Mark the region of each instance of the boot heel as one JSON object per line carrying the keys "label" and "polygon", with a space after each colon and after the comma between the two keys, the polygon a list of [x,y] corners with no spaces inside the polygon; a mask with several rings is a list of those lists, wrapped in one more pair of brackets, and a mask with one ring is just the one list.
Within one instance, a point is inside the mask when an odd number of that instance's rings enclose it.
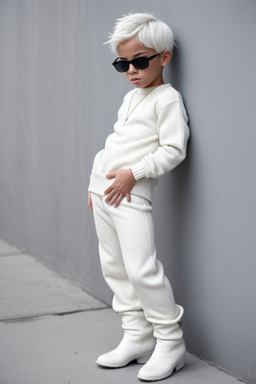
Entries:
{"label": "boot heel", "polygon": [[136,362],[139,364],[145,364],[148,360],[150,357],[152,353],[153,352],[151,352],[147,354],[139,357],[136,359]]}
{"label": "boot heel", "polygon": [[185,364],[186,357],[184,356],[179,362],[176,366],[175,369],[175,371],[177,371],[183,368]]}

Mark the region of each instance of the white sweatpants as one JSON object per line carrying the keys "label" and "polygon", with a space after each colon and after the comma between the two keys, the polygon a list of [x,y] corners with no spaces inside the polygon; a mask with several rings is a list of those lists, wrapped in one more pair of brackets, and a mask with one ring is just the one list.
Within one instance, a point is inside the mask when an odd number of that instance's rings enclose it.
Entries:
{"label": "white sweatpants", "polygon": [[130,204],[125,197],[117,208],[104,203],[106,198],[92,193],[92,200],[96,230],[99,241],[99,248],[101,264],[104,278],[114,294],[113,301],[113,310],[120,313],[134,311],[135,316],[137,311],[143,311],[147,321],[153,324],[155,337],[163,339],[168,338],[171,325],[179,321],[183,313],[183,308],[175,304],[172,288],[164,272],[162,264],[157,260],[155,245],[151,202],[141,197],[132,194]]}

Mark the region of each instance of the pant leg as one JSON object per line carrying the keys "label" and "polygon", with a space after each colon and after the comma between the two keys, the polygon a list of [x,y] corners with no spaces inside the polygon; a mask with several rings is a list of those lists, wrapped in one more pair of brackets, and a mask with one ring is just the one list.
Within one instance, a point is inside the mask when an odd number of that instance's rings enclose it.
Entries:
{"label": "pant leg", "polygon": [[132,200],[129,204],[124,198],[118,208],[106,205],[106,210],[111,218],[118,238],[120,247],[122,251],[122,256],[125,269],[129,279],[143,308],[147,320],[153,324],[155,337],[165,339],[169,339],[172,324],[181,318],[183,312],[183,308],[176,305],[172,289],[169,281],[165,275],[162,265],[156,257],[156,253],[152,215],[152,208],[150,202],[140,197],[132,195]]}
{"label": "pant leg", "polygon": [[108,285],[114,294],[113,301],[113,309],[117,312],[142,311],[141,304],[129,279],[123,261],[122,253],[117,233],[112,219],[108,212],[108,206],[105,202],[105,198],[95,194],[92,194],[92,199],[95,225],[99,243],[99,249],[102,272],[105,279]]}

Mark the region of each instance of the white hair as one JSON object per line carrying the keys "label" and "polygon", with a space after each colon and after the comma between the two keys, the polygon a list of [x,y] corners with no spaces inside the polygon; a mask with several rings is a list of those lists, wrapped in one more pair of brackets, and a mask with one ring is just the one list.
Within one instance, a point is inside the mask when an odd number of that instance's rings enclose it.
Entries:
{"label": "white hair", "polygon": [[156,53],[160,53],[165,50],[169,50],[172,52],[174,44],[174,37],[172,32],[170,28],[165,23],[161,21],[156,19],[153,15],[145,13],[136,13],[123,16],[122,18],[118,19],[116,24],[115,24],[113,33],[109,37],[110,39],[104,44],[110,44],[113,52],[117,54],[117,49],[118,45],[129,40],[138,35],[139,40],[141,44],[149,48],[153,49]]}

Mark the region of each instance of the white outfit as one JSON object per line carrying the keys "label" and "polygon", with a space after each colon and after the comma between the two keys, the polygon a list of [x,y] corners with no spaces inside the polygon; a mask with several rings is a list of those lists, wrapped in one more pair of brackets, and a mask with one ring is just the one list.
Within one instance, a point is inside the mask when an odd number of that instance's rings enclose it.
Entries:
{"label": "white outfit", "polygon": [[[175,304],[172,288],[164,273],[162,264],[157,260],[155,245],[151,203],[152,197],[152,189],[160,175],[169,171],[179,164],[186,156],[186,146],[189,135],[186,112],[180,95],[169,83],[153,88],[144,88],[131,91],[125,96],[124,101],[118,113],[118,120],[114,127],[114,133],[107,138],[105,148],[96,155],[90,181],[89,190],[92,194],[92,200],[96,229],[99,241],[99,247],[102,269],[105,280],[114,293],[113,304],[113,309],[121,314],[125,335],[132,335],[141,340],[140,351],[136,353],[132,352],[133,356],[139,357],[154,349],[155,340],[182,340],[182,331],[178,324],[183,314],[183,308]],[[130,167],[137,182],[131,192],[131,200],[129,204],[125,197],[117,208],[105,203],[104,191],[114,182],[105,178],[106,174],[116,170]],[[110,360],[105,356],[100,364],[110,366],[121,366],[127,363],[130,357],[126,357],[122,362],[112,362],[123,348],[119,346],[116,355],[110,354]],[[124,124],[128,109],[130,114],[126,123]],[[132,102],[129,107],[132,96]]]}
{"label": "white outfit", "polygon": [[[94,161],[89,189],[90,191],[103,196],[105,191],[113,182],[113,180],[106,179],[105,175],[113,171],[120,169],[131,168],[134,176],[137,181],[131,193],[141,196],[151,201],[153,187],[157,182],[158,177],[176,167],[186,157],[186,146],[189,135],[187,123],[188,120],[181,96],[170,84],[164,84],[153,88],[140,88],[129,92],[125,97],[122,105],[118,112],[118,120],[114,126],[114,133],[108,136],[105,144],[105,148],[97,154]],[[130,109],[131,113],[125,125],[123,125],[128,111],[131,98],[132,102]],[[137,107],[133,110],[134,106],[148,93],[149,93]]]}
{"label": "white outfit", "polygon": [[154,325],[154,337],[162,339],[170,339],[169,330],[169,326],[173,319],[176,319],[183,312],[182,307],[176,306],[171,286],[164,273],[162,264],[156,258],[156,253],[153,224],[151,211],[152,211],[151,203],[147,200],[139,196],[134,195],[129,203],[124,198],[118,208],[105,203],[105,198],[98,195],[92,194],[95,223],[97,233],[99,241],[99,247],[102,269],[105,280],[114,293],[113,304],[113,309],[121,314],[132,311],[136,317],[136,311],[143,311],[148,322]]}

